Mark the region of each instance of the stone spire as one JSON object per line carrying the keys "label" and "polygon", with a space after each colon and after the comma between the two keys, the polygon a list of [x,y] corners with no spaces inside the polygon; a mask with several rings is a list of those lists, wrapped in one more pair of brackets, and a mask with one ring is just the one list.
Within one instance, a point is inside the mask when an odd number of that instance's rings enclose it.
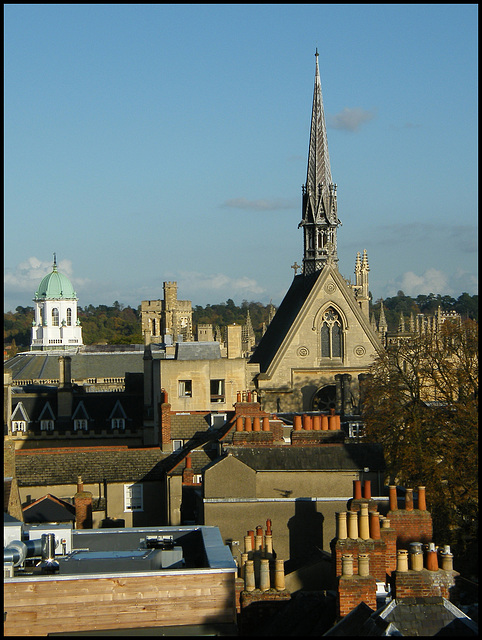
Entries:
{"label": "stone spire", "polygon": [[316,51],[316,65],[308,159],[307,176],[306,183],[303,187],[302,221],[300,223],[304,230],[304,245],[303,274],[307,275],[321,270],[328,261],[338,262],[336,230],[340,222],[337,216],[336,187],[332,180],[328,149],[325,119],[318,62],[318,52]]}

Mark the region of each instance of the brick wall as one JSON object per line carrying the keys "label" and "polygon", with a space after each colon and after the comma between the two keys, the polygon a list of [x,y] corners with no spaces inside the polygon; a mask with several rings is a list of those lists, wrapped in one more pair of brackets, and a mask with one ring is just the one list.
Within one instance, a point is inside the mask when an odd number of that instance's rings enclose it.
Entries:
{"label": "brick wall", "polygon": [[436,596],[450,599],[450,589],[455,586],[455,579],[459,574],[454,571],[445,571],[441,569],[434,571],[430,571],[425,568],[420,571],[394,571],[392,578],[392,588],[395,598],[422,597]]}
{"label": "brick wall", "polygon": [[404,510],[398,509],[395,511],[389,511],[387,517],[390,521],[390,527],[394,529],[397,534],[398,546],[405,548],[411,542],[418,542],[427,543],[432,541],[432,518],[429,512],[416,509],[410,510]]}
{"label": "brick wall", "polygon": [[366,604],[374,610],[376,610],[376,579],[372,575],[366,576],[353,575],[351,576],[341,576],[338,581],[338,594],[337,603],[339,616],[342,617],[346,615],[362,602]]}

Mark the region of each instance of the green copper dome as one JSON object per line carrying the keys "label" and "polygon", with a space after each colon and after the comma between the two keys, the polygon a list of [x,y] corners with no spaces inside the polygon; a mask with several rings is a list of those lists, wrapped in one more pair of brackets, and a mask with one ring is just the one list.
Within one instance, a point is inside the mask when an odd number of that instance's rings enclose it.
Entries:
{"label": "green copper dome", "polygon": [[57,270],[56,262],[54,257],[53,271],[43,278],[35,294],[34,300],[61,299],[77,299],[76,293],[69,279]]}

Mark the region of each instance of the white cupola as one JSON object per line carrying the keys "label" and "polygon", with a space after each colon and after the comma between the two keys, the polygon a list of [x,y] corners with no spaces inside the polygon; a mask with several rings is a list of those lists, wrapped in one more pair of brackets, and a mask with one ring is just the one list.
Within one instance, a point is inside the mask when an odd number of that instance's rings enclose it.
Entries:
{"label": "white cupola", "polygon": [[57,270],[56,256],[55,253],[52,272],[43,278],[36,292],[33,300],[35,304],[35,314],[32,326],[31,350],[64,349],[73,348],[82,345],[82,330],[77,315],[77,296],[69,279]]}

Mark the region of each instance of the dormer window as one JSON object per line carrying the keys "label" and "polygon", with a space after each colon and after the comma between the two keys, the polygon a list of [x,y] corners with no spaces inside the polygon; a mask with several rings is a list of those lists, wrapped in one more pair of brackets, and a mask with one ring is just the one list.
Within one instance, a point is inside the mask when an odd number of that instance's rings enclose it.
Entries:
{"label": "dormer window", "polygon": [[115,418],[111,420],[111,425],[112,429],[117,429],[121,430],[125,429],[125,419],[123,418]]}
{"label": "dormer window", "polygon": [[17,420],[12,422],[12,433],[17,432],[26,432],[27,430],[27,422],[22,420]]}
{"label": "dormer window", "polygon": [[41,420],[40,423],[40,427],[41,431],[53,431],[54,429],[54,421],[52,420]]}
{"label": "dormer window", "polygon": [[75,419],[74,422],[74,431],[80,431],[84,430],[87,431],[88,429],[88,421],[85,419]]}

